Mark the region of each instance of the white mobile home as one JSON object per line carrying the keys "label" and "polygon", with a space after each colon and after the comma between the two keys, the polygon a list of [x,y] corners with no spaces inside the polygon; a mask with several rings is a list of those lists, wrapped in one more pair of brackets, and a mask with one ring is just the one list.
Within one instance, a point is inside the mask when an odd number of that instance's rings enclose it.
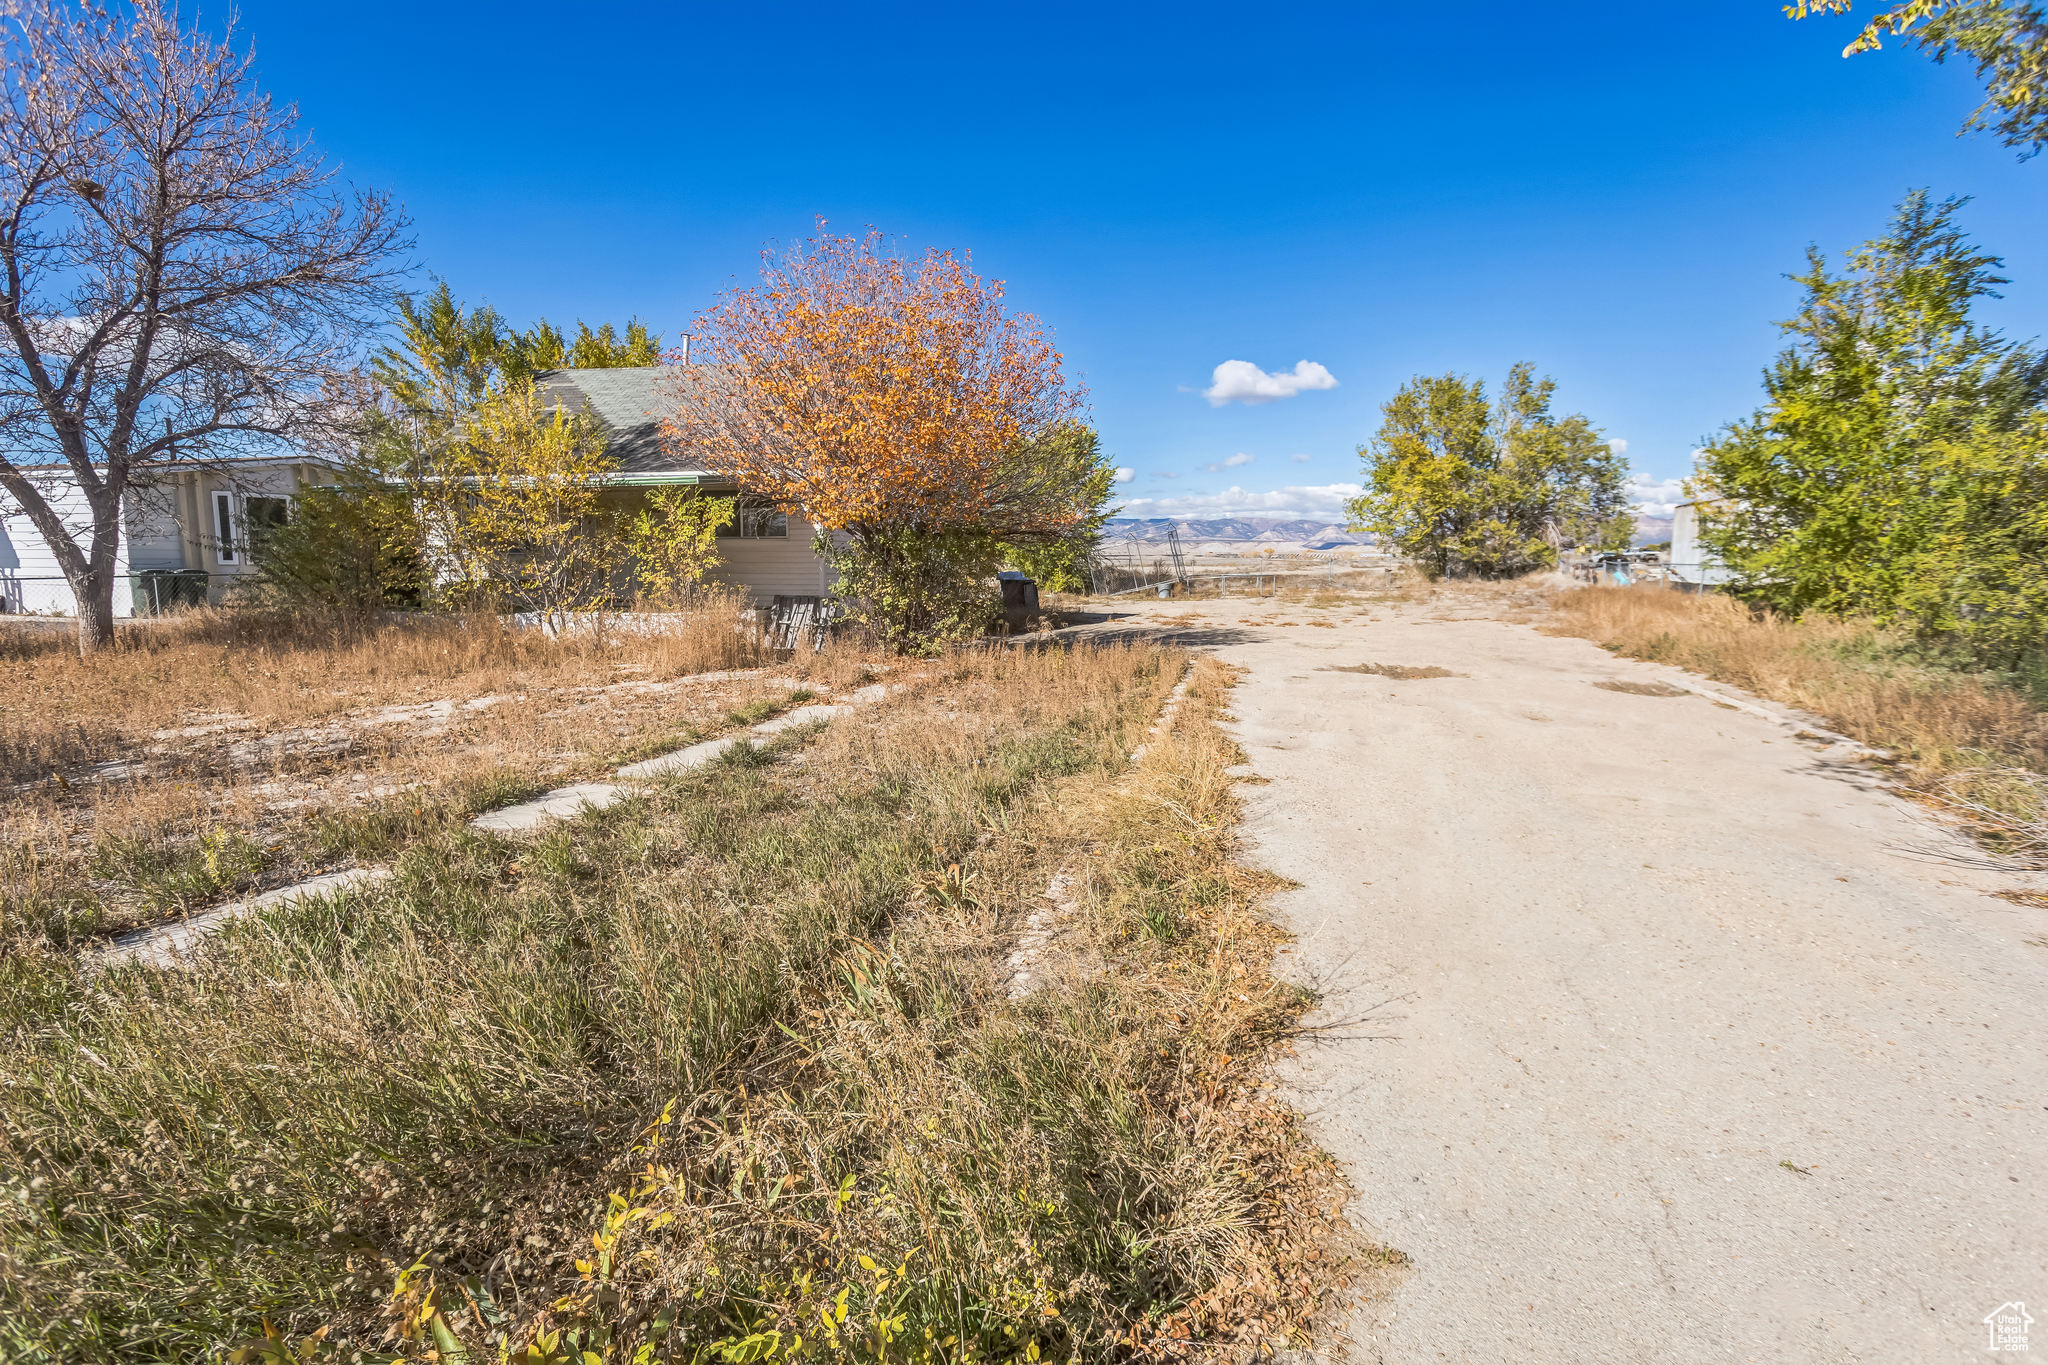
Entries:
{"label": "white mobile home", "polygon": [[[304,456],[152,470],[147,485],[130,489],[123,499],[114,601],[115,616],[153,615],[179,605],[218,602],[254,571],[249,549],[252,530],[284,520],[292,497],[306,484],[325,482],[326,464]],[[0,613],[71,616],[77,607],[56,559],[42,535],[19,506],[0,493]],[[90,540],[91,516],[75,475],[66,467],[45,467],[27,472],[81,548]]]}
{"label": "white mobile home", "polygon": [[1696,591],[1726,583],[1733,575],[1701,542],[1699,508],[1723,500],[1708,498],[1678,504],[1674,510],[1669,564],[1671,580],[1680,587]]}

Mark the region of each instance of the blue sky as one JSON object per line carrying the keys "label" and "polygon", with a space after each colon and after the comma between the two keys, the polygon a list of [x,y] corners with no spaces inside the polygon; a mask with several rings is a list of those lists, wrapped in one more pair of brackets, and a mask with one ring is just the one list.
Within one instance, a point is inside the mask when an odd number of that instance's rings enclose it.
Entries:
{"label": "blue sky", "polygon": [[[1954,136],[1980,96],[1969,72],[1900,49],[1843,61],[1850,20],[1787,22],[1774,0],[1716,0],[1708,5],[1376,6],[561,5],[240,0],[266,87],[299,105],[318,142],[355,179],[395,190],[417,223],[419,265],[518,321],[645,317],[672,339],[719,289],[752,283],[763,242],[805,236],[815,216],[972,253],[978,268],[1052,326],[1091,403],[1135,514],[1334,514],[1386,398],[1410,375],[1454,370],[1495,379],[1519,358],[1558,378],[1560,406],[1589,414],[1652,483],[1682,476],[1700,439],[1751,408],[1796,292],[1782,277],[1811,242],[1836,253],[1875,233],[1908,187],[1976,197],[1964,221],[2015,279],[1989,316],[2012,336],[2048,335],[2048,157],[2024,163],[1990,138]],[[1220,363],[1291,374],[1306,360],[1335,382],[1253,405],[1204,398]]]}

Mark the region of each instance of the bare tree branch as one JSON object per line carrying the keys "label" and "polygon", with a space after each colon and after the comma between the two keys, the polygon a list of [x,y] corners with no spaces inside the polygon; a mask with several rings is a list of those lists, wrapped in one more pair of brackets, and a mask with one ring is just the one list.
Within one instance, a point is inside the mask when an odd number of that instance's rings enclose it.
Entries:
{"label": "bare tree branch", "polygon": [[[403,215],[385,194],[346,188],[297,128],[297,111],[264,95],[231,29],[218,40],[184,26],[163,0],[143,0],[109,11],[68,8],[56,0],[0,0],[0,41],[6,60],[0,130],[0,489],[21,505],[50,544],[79,601],[81,650],[111,639],[111,597],[122,493],[170,466],[230,460],[308,438],[338,417],[336,375],[351,368],[390,295],[406,245]],[[27,470],[63,467],[84,493],[93,521],[89,547],[73,543]]]}

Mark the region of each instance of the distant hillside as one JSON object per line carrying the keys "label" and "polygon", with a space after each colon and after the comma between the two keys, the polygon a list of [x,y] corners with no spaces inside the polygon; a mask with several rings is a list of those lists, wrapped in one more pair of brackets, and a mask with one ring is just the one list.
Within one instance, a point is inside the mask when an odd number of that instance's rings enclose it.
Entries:
{"label": "distant hillside", "polygon": [[[1204,519],[1112,518],[1103,531],[1106,539],[1165,542],[1169,527],[1176,528],[1184,548],[1212,542],[1325,546],[1366,546],[1374,544],[1373,536],[1347,531],[1343,523],[1309,518],[1288,519],[1245,517]],[[1634,540],[1637,545],[1669,541],[1672,534],[1672,518],[1668,515],[1638,514]]]}
{"label": "distant hillside", "polygon": [[1372,537],[1347,531],[1342,523],[1315,519],[1241,518],[1189,519],[1149,518],[1112,518],[1105,530],[1105,538],[1166,541],[1169,528],[1176,528],[1183,545],[1214,542],[1284,543],[1324,545],[1372,545]]}

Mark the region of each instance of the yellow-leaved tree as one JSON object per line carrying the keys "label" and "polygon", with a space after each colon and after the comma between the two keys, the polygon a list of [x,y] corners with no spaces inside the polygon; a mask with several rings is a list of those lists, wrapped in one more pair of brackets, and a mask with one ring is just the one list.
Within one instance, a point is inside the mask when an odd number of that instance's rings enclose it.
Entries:
{"label": "yellow-leaved tree", "polygon": [[672,376],[666,438],[687,457],[736,476],[745,492],[807,517],[824,530],[820,546],[840,572],[840,591],[893,643],[906,649],[983,628],[995,604],[989,583],[1008,546],[1053,544],[1088,532],[1102,492],[1099,454],[1078,465],[1062,444],[1043,439],[1077,414],[1082,396],[1064,380],[1060,355],[1034,318],[1005,309],[1002,283],[978,278],[963,259],[935,249],[909,260],[893,255],[873,230],[860,238],[825,234],[790,251],[764,253],[761,286],[724,295],[697,323],[699,364]]}
{"label": "yellow-leaved tree", "polygon": [[602,610],[615,598],[621,554],[619,519],[600,506],[598,492],[611,466],[600,427],[582,415],[542,404],[529,383],[491,390],[462,420],[457,436],[409,471],[416,511],[439,591],[454,604],[469,609],[527,611],[558,632],[577,614]]}
{"label": "yellow-leaved tree", "polygon": [[645,507],[625,524],[625,539],[642,598],[652,605],[673,610],[689,606],[692,593],[719,556],[715,537],[721,528],[732,523],[736,514],[737,498],[705,496],[693,488],[673,487],[650,490]]}
{"label": "yellow-leaved tree", "polygon": [[[2048,146],[2048,10],[2028,0],[1904,0],[1873,16],[1843,51],[1844,58],[1881,48],[1886,35],[1898,36],[1945,64],[1952,56],[1974,63],[1988,97],[1964,124],[1964,130],[1993,128],[2002,141],[2028,158]],[[1794,0],[1782,8],[1793,19],[1850,12],[1852,0]]]}

